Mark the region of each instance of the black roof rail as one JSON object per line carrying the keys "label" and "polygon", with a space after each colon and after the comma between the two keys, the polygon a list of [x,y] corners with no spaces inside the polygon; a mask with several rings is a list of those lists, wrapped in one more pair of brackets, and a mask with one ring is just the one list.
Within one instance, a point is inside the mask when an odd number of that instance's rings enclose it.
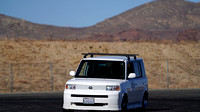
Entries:
{"label": "black roof rail", "polygon": [[103,55],[116,56],[124,56],[128,58],[129,61],[131,56],[134,57],[135,60],[137,55],[138,56],[140,55],[138,54],[118,54],[104,53],[82,53],[82,56],[83,54],[85,59],[89,54],[91,58],[92,57],[95,55]]}

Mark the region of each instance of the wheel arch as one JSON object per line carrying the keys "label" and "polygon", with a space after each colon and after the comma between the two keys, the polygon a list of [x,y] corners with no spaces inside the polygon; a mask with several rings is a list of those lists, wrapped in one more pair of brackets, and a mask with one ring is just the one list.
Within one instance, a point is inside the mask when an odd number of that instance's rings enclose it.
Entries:
{"label": "wheel arch", "polygon": [[149,95],[148,91],[145,91],[143,96],[147,96],[147,99]]}
{"label": "wheel arch", "polygon": [[126,98],[127,102],[128,100],[128,94],[126,93],[124,93],[122,99],[125,98]]}
{"label": "wheel arch", "polygon": [[[122,112],[123,112],[127,110],[128,98],[128,94],[126,93],[125,92],[122,96],[121,101],[121,105],[120,103],[121,109]],[[125,103],[126,101],[125,105],[126,103],[126,108],[123,108],[124,101]]]}

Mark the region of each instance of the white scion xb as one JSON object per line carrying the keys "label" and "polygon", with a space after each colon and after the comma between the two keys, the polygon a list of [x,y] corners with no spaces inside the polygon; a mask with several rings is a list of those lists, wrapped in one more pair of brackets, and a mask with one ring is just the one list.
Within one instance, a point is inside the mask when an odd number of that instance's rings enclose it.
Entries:
{"label": "white scion xb", "polygon": [[[81,61],[76,73],[75,71],[70,71],[70,75],[74,77],[66,82],[65,91],[64,89],[63,111],[71,110],[69,111],[78,110],[102,110],[115,111],[131,109],[141,107],[145,109],[148,104],[148,81],[145,72],[144,64],[142,58],[136,58],[137,54],[114,54],[92,53],[83,53],[84,57]],[[105,56],[97,57],[93,57],[95,55],[107,55]],[[91,57],[87,57],[89,54]]]}

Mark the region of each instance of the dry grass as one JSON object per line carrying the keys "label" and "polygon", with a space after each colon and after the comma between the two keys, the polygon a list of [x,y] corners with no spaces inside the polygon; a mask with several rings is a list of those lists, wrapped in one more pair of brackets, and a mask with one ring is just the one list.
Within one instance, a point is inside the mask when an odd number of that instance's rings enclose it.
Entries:
{"label": "dry grass", "polygon": [[169,59],[169,68],[170,84],[170,88],[200,88],[199,79],[200,81],[200,42],[196,43],[183,42],[181,43],[174,43],[166,42],[168,43],[140,42],[95,42],[73,41],[33,41],[23,40],[19,41],[15,40],[5,40],[0,42],[0,88],[0,92],[9,92],[10,84],[10,63],[13,63],[12,67],[13,71],[13,91],[26,91],[30,92],[35,91],[51,91],[50,63],[52,63],[53,67],[54,90],[59,91],[63,91],[65,82],[70,78],[68,74],[70,70],[75,70],[79,63],[82,57],[80,54],[84,52],[119,53],[139,53],[141,58],[143,58],[145,63],[146,71],[149,81],[149,88],[167,88],[167,68],[166,59]]}

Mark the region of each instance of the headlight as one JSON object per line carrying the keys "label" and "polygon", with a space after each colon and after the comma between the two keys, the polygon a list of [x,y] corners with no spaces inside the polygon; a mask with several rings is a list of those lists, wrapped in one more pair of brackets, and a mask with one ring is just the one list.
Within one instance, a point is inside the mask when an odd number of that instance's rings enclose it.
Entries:
{"label": "headlight", "polygon": [[72,89],[72,90],[76,89],[76,85],[72,84],[66,84],[66,89]]}
{"label": "headlight", "polygon": [[120,90],[120,86],[106,86],[106,91],[119,91]]}

